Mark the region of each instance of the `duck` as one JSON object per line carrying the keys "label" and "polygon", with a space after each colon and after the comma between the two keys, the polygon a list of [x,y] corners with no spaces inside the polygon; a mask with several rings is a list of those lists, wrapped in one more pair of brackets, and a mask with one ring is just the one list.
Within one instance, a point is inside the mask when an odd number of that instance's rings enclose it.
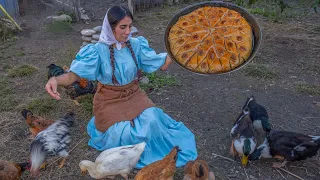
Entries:
{"label": "duck", "polygon": [[259,132],[268,132],[272,129],[271,128],[269,121],[269,116],[267,111],[265,107],[257,102],[254,96],[252,96],[248,98],[244,106],[243,105],[243,109],[248,108],[250,113],[249,115],[251,120],[253,124],[254,129],[258,131]]}
{"label": "duck", "polygon": [[253,126],[251,121],[248,116],[249,112],[249,108],[244,108],[242,112],[234,123],[230,133],[230,135],[233,139],[231,145],[230,152],[233,157],[235,157],[238,155],[240,156],[242,165],[245,166],[248,164],[248,158],[251,153],[253,153],[256,147],[256,143],[255,136],[253,130]]}
{"label": "duck", "polygon": [[120,175],[127,180],[131,170],[133,169],[139,160],[141,155],[144,151],[146,144],[145,142],[143,142],[133,145],[129,145],[112,148],[105,150],[98,156],[94,162],[87,160],[82,160],[79,164],[82,174],[85,175],[87,171],[91,177],[95,179],[109,178],[112,179],[117,175]]}
{"label": "duck", "polygon": [[249,156],[249,160],[252,161],[257,160],[261,158],[274,158],[280,160],[284,162],[278,163],[273,163],[272,167],[276,168],[280,168],[286,165],[290,160],[291,162],[296,161],[305,160],[314,156],[315,156],[320,148],[320,136],[316,136],[308,135],[303,134],[294,132],[286,131],[271,130],[267,135],[263,143]]}

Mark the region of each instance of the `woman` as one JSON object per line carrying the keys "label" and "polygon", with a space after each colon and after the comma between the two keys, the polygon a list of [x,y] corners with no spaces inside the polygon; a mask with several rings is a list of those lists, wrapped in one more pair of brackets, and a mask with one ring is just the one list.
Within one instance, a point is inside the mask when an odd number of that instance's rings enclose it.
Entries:
{"label": "woman", "polygon": [[80,77],[99,81],[97,91],[94,97],[93,104],[94,117],[90,121],[87,127],[87,131],[90,137],[89,145],[100,151],[111,148],[126,145],[136,144],[145,141],[147,144],[145,150],[135,168],[141,168],[155,161],[162,159],[176,144],[181,149],[177,162],[178,167],[185,165],[187,161],[196,159],[197,155],[195,140],[194,136],[191,131],[180,122],[175,121],[160,109],[156,107],[143,91],[139,88],[138,79],[140,75],[140,70],[151,73],[159,69],[166,70],[172,61],[166,53],[157,54],[150,48],[146,39],[142,37],[130,38],[130,29],[132,25],[133,17],[128,9],[120,6],[113,6],[108,11],[104,20],[100,37],[99,43],[95,44],[90,44],[82,48],[76,56],[76,59],[72,62],[69,73],[57,77],[53,77],[47,82],[46,87],[47,92],[54,98],[60,100],[60,95],[57,91],[57,85],[65,86],[70,84],[75,81]]}

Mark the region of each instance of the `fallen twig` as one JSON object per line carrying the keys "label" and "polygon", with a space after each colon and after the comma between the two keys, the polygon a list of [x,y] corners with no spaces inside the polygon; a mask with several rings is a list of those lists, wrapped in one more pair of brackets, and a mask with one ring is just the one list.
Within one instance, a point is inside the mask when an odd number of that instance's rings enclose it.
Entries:
{"label": "fallen twig", "polygon": [[277,172],[285,179],[286,179],[280,171],[276,168]]}
{"label": "fallen twig", "polygon": [[[70,151],[67,152],[70,153],[82,142],[82,141],[86,139],[87,138],[84,138],[78,142]],[[61,159],[63,158],[61,157],[58,158],[51,163],[46,167],[48,167],[55,163]]]}
{"label": "fallen twig", "polygon": [[218,154],[212,153],[213,156],[216,156],[221,158],[227,160],[234,162],[237,162],[233,160],[233,159],[219,155]]}
{"label": "fallen twig", "polygon": [[282,168],[277,168],[279,169],[297,178],[297,179],[304,180],[304,179],[294,174],[289,171],[286,170]]}
{"label": "fallen twig", "polygon": [[301,117],[304,119],[316,119],[320,118],[320,117]]}
{"label": "fallen twig", "polygon": [[307,168],[303,167],[300,167],[291,165],[290,167],[301,168],[299,169],[304,169],[308,177],[309,176],[314,176],[312,177],[316,176],[308,172]]}

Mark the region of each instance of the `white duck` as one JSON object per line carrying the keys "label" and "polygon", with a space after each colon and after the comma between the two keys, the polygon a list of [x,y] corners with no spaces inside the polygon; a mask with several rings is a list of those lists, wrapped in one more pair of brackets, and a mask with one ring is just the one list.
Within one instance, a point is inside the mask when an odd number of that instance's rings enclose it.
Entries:
{"label": "white duck", "polygon": [[119,147],[108,149],[104,151],[97,157],[95,163],[87,160],[82,160],[79,165],[83,175],[88,171],[90,176],[95,179],[109,178],[112,179],[117,175],[121,175],[123,177],[128,180],[128,175],[133,168],[134,168],[145,148],[146,144],[147,143],[144,142],[134,145],[121,146]]}

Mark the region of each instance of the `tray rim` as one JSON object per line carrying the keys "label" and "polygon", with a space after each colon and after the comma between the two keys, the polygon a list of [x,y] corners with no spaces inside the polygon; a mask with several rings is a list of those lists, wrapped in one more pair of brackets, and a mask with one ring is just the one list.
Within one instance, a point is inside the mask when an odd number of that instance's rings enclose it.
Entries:
{"label": "tray rim", "polygon": [[[234,4],[228,2],[218,1],[207,1],[203,2],[200,2],[192,4],[182,9],[173,16],[167,24],[164,36],[165,47],[170,58],[177,64],[184,69],[190,72],[200,75],[208,76],[229,74],[238,70],[247,65],[255,56],[260,48],[260,47],[262,43],[262,32],[259,24],[255,17],[244,8]],[[226,72],[216,73],[203,73],[189,69],[178,62],[175,58],[171,52],[171,51],[168,39],[170,29],[178,20],[181,16],[188,14],[193,11],[204,6],[225,7],[229,9],[234,10],[239,13],[240,13],[242,17],[244,17],[251,27],[252,28],[253,40],[253,46],[252,51],[248,59],[242,64],[234,69],[231,70]]]}

